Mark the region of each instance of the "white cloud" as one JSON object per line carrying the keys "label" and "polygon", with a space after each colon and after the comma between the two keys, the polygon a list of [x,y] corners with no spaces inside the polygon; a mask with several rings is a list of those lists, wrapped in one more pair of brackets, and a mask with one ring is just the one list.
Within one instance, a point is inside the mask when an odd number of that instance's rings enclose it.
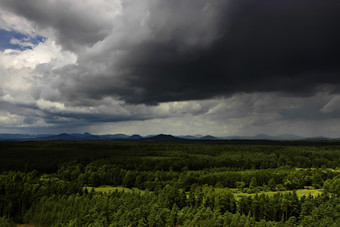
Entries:
{"label": "white cloud", "polygon": [[15,38],[11,38],[13,39],[10,39],[10,44],[14,45],[18,45],[22,47],[34,47],[34,45],[31,41],[30,43],[29,40],[19,40]]}
{"label": "white cloud", "polygon": [[8,125],[19,127],[25,127],[34,124],[35,126],[47,125],[44,123],[43,115],[37,110],[33,110],[31,106],[39,106],[40,96],[48,94],[57,93],[55,88],[51,87],[50,83],[54,80],[50,78],[50,74],[53,70],[69,64],[76,64],[77,56],[68,51],[63,51],[53,40],[49,39],[34,46],[32,45],[32,49],[27,49],[22,51],[9,49],[0,52],[0,70],[1,74],[0,81],[0,102],[7,102],[16,105],[27,106],[26,108],[22,107],[16,110],[21,110],[17,113],[12,113],[10,118],[6,115],[2,117],[2,121],[6,121]]}
{"label": "white cloud", "polygon": [[0,29],[6,30],[9,31],[14,31],[34,37],[37,33],[36,29],[33,23],[24,18],[25,17],[18,16],[15,14],[4,10],[0,8]]}

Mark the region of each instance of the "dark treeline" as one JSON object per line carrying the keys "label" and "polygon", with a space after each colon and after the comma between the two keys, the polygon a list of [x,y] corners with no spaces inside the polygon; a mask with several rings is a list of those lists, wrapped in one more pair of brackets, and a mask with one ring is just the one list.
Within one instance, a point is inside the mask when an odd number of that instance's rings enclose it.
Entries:
{"label": "dark treeline", "polygon": [[334,168],[338,167],[340,163],[340,146],[330,145],[315,145],[312,143],[307,146],[259,145],[237,144],[220,144],[216,142],[207,142],[177,143],[173,142],[163,143],[150,142],[104,141],[80,141],[70,142],[54,141],[46,142],[42,141],[14,142],[8,142],[0,141],[0,170],[20,170],[24,171],[37,170],[45,173],[57,171],[60,165],[66,162],[75,160],[84,166],[96,160],[100,160],[102,164],[113,164],[121,167],[125,169],[142,171],[167,170],[182,171],[183,169],[188,170],[198,170],[214,168],[243,169],[262,169],[275,168],[286,166],[305,168],[319,168],[323,167]]}
{"label": "dark treeline", "polygon": [[[126,141],[44,141],[31,141],[29,142],[0,142],[0,226],[10,226],[15,223],[28,223],[46,226],[202,226],[334,226],[340,225],[340,175],[337,169],[340,165],[340,146],[332,144],[305,144],[301,145],[265,144],[226,144],[202,142],[169,143]],[[87,189],[102,185],[118,186],[137,190],[126,192],[117,190],[110,193],[100,193]],[[306,196],[298,197],[295,190],[308,188],[324,191],[318,197]],[[235,197],[234,190],[244,194],[242,197]],[[264,192],[278,192],[271,195]]]}

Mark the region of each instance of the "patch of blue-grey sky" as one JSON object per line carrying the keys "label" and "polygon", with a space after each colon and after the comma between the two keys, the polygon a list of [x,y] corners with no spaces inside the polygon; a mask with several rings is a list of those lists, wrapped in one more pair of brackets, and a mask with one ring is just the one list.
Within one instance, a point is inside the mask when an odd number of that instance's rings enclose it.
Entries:
{"label": "patch of blue-grey sky", "polygon": [[40,35],[34,36],[36,37],[31,37],[28,35],[23,34],[17,31],[8,31],[0,29],[0,50],[2,51],[6,49],[20,50],[21,51],[28,49],[32,49],[37,45],[42,42],[44,42],[46,38]]}

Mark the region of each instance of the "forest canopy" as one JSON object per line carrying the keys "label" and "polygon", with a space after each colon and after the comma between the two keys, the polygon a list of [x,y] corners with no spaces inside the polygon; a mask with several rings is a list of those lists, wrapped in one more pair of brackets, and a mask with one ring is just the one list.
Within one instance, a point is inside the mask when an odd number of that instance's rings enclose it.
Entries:
{"label": "forest canopy", "polygon": [[22,223],[46,226],[276,226],[335,226],[340,224],[340,169],[340,146],[332,143],[269,143],[263,142],[251,143],[247,142],[229,143],[201,141],[189,142],[107,141],[46,141],[10,142],[2,141],[0,145],[0,222],[3,227]]}

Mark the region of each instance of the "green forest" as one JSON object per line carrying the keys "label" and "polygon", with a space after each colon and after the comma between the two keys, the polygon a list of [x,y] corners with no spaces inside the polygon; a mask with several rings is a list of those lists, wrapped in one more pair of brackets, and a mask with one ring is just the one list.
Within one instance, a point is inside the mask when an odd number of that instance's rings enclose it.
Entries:
{"label": "green forest", "polygon": [[166,142],[138,141],[0,141],[0,226],[174,226],[283,226],[340,226],[340,144],[328,142],[255,142],[237,141],[233,142],[201,141]]}

